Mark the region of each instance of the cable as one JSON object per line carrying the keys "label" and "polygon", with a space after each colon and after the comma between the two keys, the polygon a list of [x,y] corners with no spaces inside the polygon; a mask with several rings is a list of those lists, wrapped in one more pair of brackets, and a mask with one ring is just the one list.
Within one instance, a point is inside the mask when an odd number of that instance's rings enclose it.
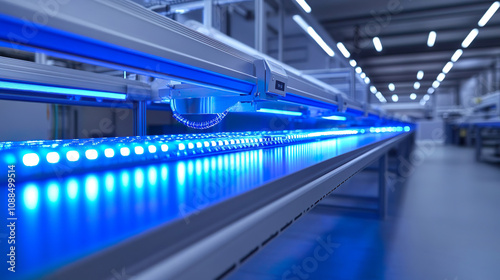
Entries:
{"label": "cable", "polygon": [[208,121],[202,122],[197,122],[191,121],[185,118],[181,115],[175,111],[173,111],[173,116],[176,120],[185,125],[188,127],[196,129],[206,129],[214,126],[220,123],[225,117],[228,113],[228,109],[222,113],[220,113],[216,114],[216,117]]}

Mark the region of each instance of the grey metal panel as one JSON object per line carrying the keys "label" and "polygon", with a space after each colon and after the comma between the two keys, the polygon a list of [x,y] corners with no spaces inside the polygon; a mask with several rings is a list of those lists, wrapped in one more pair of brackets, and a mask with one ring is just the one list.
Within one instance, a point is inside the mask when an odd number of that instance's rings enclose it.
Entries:
{"label": "grey metal panel", "polygon": [[332,104],[337,104],[336,100],[337,93],[327,90],[322,87],[311,82],[307,81],[301,77],[294,74],[288,71],[287,70],[288,78],[287,92],[302,96],[303,97],[309,98],[320,101]]}

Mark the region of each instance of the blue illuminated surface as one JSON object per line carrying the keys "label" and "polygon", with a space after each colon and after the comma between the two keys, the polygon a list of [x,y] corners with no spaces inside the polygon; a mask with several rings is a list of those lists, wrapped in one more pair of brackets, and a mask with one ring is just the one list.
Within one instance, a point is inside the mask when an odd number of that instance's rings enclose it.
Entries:
{"label": "blue illuminated surface", "polygon": [[[17,184],[16,192],[19,198],[17,205],[17,216],[23,219],[16,229],[18,243],[16,264],[24,269],[18,271],[18,275],[31,277],[43,275],[83,257],[103,249],[161,224],[184,217],[195,209],[199,210],[262,185],[266,183],[328,159],[364,146],[399,134],[396,129],[390,133],[370,133],[358,135],[349,135],[339,138],[267,148],[261,148],[193,158],[187,158],[153,164],[108,170],[79,175],[71,175],[54,179],[21,182]],[[208,193],[200,206],[199,194]],[[6,189],[2,188],[2,195],[6,198]]]}
{"label": "blue illuminated surface", "polygon": [[263,113],[278,114],[294,116],[302,116],[302,113],[300,112],[290,111],[284,110],[270,109],[264,108],[262,108],[256,111]]}
{"label": "blue illuminated surface", "polygon": [[91,97],[111,99],[120,100],[126,100],[126,94],[106,92],[89,90],[70,88],[66,88],[51,86],[47,86],[34,84],[30,84],[15,82],[0,81],[0,89],[4,89],[22,91],[26,91],[48,93],[52,94],[65,95],[71,95]]}
{"label": "blue illuminated surface", "polygon": [[342,121],[346,121],[347,118],[343,116],[338,116],[335,115],[331,116],[326,116],[322,117],[323,119],[332,120]]}

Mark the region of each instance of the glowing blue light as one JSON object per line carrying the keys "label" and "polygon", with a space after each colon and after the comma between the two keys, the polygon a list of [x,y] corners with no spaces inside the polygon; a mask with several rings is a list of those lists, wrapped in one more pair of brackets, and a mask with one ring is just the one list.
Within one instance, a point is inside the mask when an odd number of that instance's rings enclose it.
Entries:
{"label": "glowing blue light", "polygon": [[178,146],[178,149],[181,150],[185,150],[185,145],[182,143],[181,142]]}
{"label": "glowing blue light", "polygon": [[130,154],[130,149],[126,147],[122,147],[120,150],[120,154],[123,156],[129,156]]}
{"label": "glowing blue light", "polygon": [[224,145],[223,141],[219,140],[218,143],[219,146],[223,146]]}
{"label": "glowing blue light", "polygon": [[163,144],[161,145],[161,149],[163,152],[167,152],[168,150],[168,145],[167,144]]}
{"label": "glowing blue light", "polygon": [[142,188],[144,184],[144,173],[141,168],[137,168],[134,173],[134,181],[137,188]]}
{"label": "glowing blue light", "polygon": [[60,159],[60,157],[58,153],[56,152],[49,152],[46,157],[47,161],[47,162],[51,163],[55,164],[53,163],[58,163]]}
{"label": "glowing blue light", "polygon": [[224,143],[224,145],[229,145],[229,141],[225,140],[223,141]]}
{"label": "glowing blue light", "polygon": [[141,146],[136,146],[134,149],[135,153],[138,155],[140,155],[144,153],[144,148]]}
{"label": "glowing blue light", "polygon": [[333,115],[335,116],[327,116],[321,117],[324,119],[331,120],[342,121],[346,121],[347,118],[343,116],[337,116]]}
{"label": "glowing blue light", "polygon": [[29,185],[29,186],[25,188],[24,194],[23,199],[24,197],[24,203],[26,207],[27,208],[31,210],[35,209],[37,207],[38,203],[38,188],[34,185]]}
{"label": "glowing blue light", "polygon": [[196,145],[197,148],[202,148],[202,143],[201,142],[197,142]]}
{"label": "glowing blue light", "polygon": [[204,144],[204,147],[208,148],[210,145],[210,143],[206,141],[202,144]]}
{"label": "glowing blue light", "polygon": [[256,111],[263,113],[280,114],[294,116],[300,116],[304,115],[300,112],[298,112],[282,110],[270,109],[262,108]]}
{"label": "glowing blue light", "polygon": [[90,160],[93,160],[97,159],[98,155],[97,151],[94,149],[90,149],[85,152],[85,154],[86,158]]}
{"label": "glowing blue light", "polygon": [[405,126],[404,129],[405,132],[409,132],[410,131],[410,127],[409,126]]}
{"label": "glowing blue light", "polygon": [[231,139],[230,142],[231,145],[234,145],[235,143],[235,141]]}
{"label": "glowing blue light", "polygon": [[127,99],[125,94],[97,91],[78,89],[66,88],[60,87],[39,85],[33,84],[29,84],[13,82],[0,81],[0,89],[6,89],[19,91],[23,91],[40,92],[53,94],[64,95],[72,95],[92,97],[101,98],[123,100]]}
{"label": "glowing blue light", "polygon": [[152,166],[148,168],[148,180],[150,185],[155,185],[157,182],[157,177],[158,177],[156,168]]}
{"label": "glowing blue light", "polygon": [[105,185],[106,189],[108,192],[112,192],[114,188],[114,178],[113,174],[108,173],[105,178]]}
{"label": "glowing blue light", "polygon": [[194,148],[194,144],[192,143],[188,143],[188,147],[189,149],[193,149]]}
{"label": "glowing blue light", "polygon": [[403,127],[399,126],[398,126],[396,130],[398,131],[396,132],[402,132],[403,131]]}
{"label": "glowing blue light", "polygon": [[68,151],[66,154],[66,159],[67,157],[68,161],[74,162],[79,160],[80,156],[78,152],[73,150],[72,151]]}
{"label": "glowing blue light", "polygon": [[67,188],[67,192],[68,196],[70,199],[74,199],[77,197],[78,191],[78,184],[76,180],[75,179],[71,179],[68,183]]}
{"label": "glowing blue light", "polygon": [[218,144],[214,141],[211,141],[211,145],[214,147]]}
{"label": "glowing blue light", "polygon": [[97,198],[98,192],[98,181],[96,177],[94,176],[89,176],[86,181],[85,184],[85,193],[88,200],[93,201]]}
{"label": "glowing blue light", "polygon": [[38,165],[39,161],[39,156],[35,153],[29,153],[24,155],[22,160],[25,166],[34,166]]}
{"label": "glowing blue light", "polygon": [[106,149],[105,149],[104,153],[107,158],[111,158],[114,157],[115,153],[113,149],[109,148],[108,148]]}
{"label": "glowing blue light", "polygon": [[148,151],[151,153],[156,153],[157,149],[156,146],[152,145],[149,145],[148,147]]}
{"label": "glowing blue light", "polygon": [[57,184],[52,183],[54,184],[50,184],[47,190],[48,197],[51,202],[55,202],[58,200],[59,196],[59,189],[57,185]]}
{"label": "glowing blue light", "polygon": [[361,129],[360,132],[361,133],[365,133],[365,129]]}

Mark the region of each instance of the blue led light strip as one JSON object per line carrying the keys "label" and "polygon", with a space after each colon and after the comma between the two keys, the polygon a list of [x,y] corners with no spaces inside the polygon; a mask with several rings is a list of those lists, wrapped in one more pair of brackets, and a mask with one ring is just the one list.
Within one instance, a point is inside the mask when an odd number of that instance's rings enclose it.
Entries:
{"label": "blue led light strip", "polygon": [[101,98],[121,100],[126,100],[126,94],[98,91],[79,89],[40,85],[34,84],[30,84],[15,82],[0,81],[0,89],[14,90],[19,91],[25,91],[46,93],[62,95],[71,95]]}
{"label": "blue led light strip", "polygon": [[393,126],[387,127],[353,128],[321,130],[270,131],[195,134],[131,137],[103,138],[72,140],[35,141],[13,142],[0,142],[0,161],[6,165],[15,165],[18,172],[22,173],[24,178],[30,178],[50,176],[65,176],[73,173],[120,166],[143,164],[148,162],[183,159],[187,157],[211,155],[226,152],[271,147],[332,138],[341,136],[371,133],[383,133],[408,132],[412,128],[408,126]]}

